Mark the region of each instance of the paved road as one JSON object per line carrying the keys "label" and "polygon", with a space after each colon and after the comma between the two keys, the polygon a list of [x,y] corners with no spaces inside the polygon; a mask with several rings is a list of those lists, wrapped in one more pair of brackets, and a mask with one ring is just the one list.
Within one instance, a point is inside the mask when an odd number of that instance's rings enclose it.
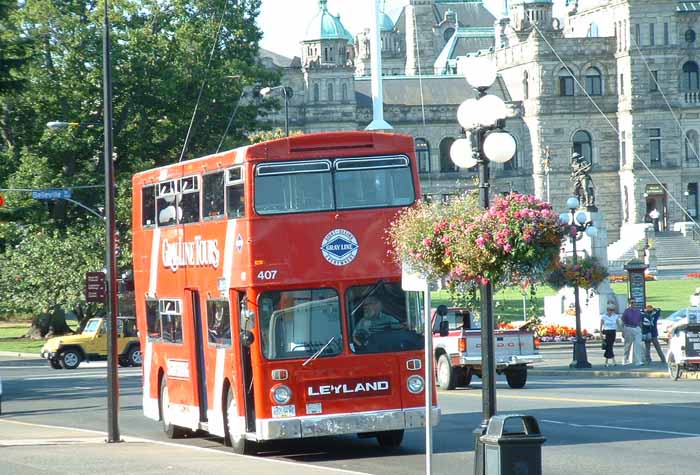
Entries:
{"label": "paved road", "polygon": [[[549,474],[632,473],[636,475],[686,474],[698,475],[700,459],[700,381],[694,380],[672,382],[666,379],[548,377],[532,376],[524,390],[508,389],[503,379],[498,379],[498,412],[523,412],[537,417],[548,440],[543,450],[544,471]],[[4,391],[3,418],[11,420],[101,430],[106,428],[106,397],[104,364],[85,365],[72,372],[52,370],[39,361],[14,361],[0,358],[0,370]],[[402,449],[389,455],[378,449],[373,439],[346,437],[327,438],[310,441],[266,444],[261,456],[267,460],[276,459],[312,465],[319,468],[343,469],[375,474],[424,474],[423,432],[407,433]],[[440,404],[444,413],[442,422],[435,432],[434,473],[453,473],[458,466],[460,473],[471,473],[473,461],[472,429],[479,424],[481,405],[480,385],[477,379],[470,388],[440,393]],[[166,442],[158,424],[142,417],[140,406],[140,369],[120,369],[121,391],[121,434]],[[226,450],[217,438],[195,437],[177,443],[222,451]]]}

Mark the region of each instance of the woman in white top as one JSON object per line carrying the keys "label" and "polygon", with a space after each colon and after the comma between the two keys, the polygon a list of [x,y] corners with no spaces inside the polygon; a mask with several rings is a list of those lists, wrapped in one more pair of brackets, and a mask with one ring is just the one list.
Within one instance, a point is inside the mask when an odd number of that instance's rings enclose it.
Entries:
{"label": "woman in white top", "polygon": [[616,338],[616,333],[618,326],[619,315],[615,312],[616,308],[614,304],[608,304],[607,309],[605,314],[601,315],[600,330],[604,338],[605,362],[605,367],[609,366],[608,360],[612,358],[612,364],[616,366],[616,362],[613,350],[614,343]]}

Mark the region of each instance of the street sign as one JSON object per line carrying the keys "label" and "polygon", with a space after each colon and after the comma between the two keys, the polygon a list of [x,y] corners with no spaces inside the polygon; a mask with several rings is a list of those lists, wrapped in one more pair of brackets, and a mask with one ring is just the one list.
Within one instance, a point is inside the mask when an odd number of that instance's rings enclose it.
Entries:
{"label": "street sign", "polygon": [[32,198],[38,200],[48,200],[67,199],[71,199],[72,193],[70,189],[48,189],[46,190],[38,190],[32,191]]}
{"label": "street sign", "polygon": [[85,279],[85,289],[86,301],[89,303],[104,303],[106,296],[105,274],[102,272],[87,272]]}

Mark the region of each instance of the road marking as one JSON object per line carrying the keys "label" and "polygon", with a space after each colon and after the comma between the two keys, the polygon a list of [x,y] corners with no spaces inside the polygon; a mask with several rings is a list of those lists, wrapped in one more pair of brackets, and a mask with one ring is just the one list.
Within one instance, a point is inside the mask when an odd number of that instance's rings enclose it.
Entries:
{"label": "road marking", "polygon": [[[298,468],[303,467],[307,467],[311,470],[328,471],[336,473],[344,473],[354,475],[372,475],[365,472],[361,472],[338,468],[295,462],[273,458],[265,458],[246,455],[241,455],[218,449],[207,448],[167,442],[144,438],[123,435],[123,442],[130,442],[149,443],[167,447],[212,453],[229,457],[240,457],[245,458],[260,464],[267,462],[293,466]],[[106,432],[86,429],[31,423],[5,419],[0,419],[0,423],[13,424],[32,427],[80,432],[88,434],[97,434],[100,438],[99,443],[103,444],[107,436]],[[42,439],[37,439],[36,444],[38,445]],[[28,439],[20,439],[24,442]]]}
{"label": "road marking", "polygon": [[[503,395],[502,393],[497,396],[500,399],[509,399],[532,400],[549,401],[570,402],[593,403],[616,405],[653,405],[654,403],[641,401],[619,400],[595,399],[573,398],[545,397],[547,396],[531,396]],[[442,396],[446,395],[476,397],[481,398],[482,396],[481,391],[476,392],[448,393],[441,391],[438,393]]]}
{"label": "road marking", "polygon": [[625,391],[646,392],[672,393],[677,394],[691,394],[697,396],[699,395],[698,391],[689,391],[669,390],[653,389],[631,388],[615,388],[615,390]]}
{"label": "road marking", "polygon": [[577,428],[607,429],[626,431],[632,431],[648,433],[693,437],[700,437],[700,433],[690,433],[674,431],[670,431],[654,429],[650,429],[630,427],[612,426],[592,424],[577,424],[568,422],[551,420],[541,420],[541,422],[560,425],[565,425]]}

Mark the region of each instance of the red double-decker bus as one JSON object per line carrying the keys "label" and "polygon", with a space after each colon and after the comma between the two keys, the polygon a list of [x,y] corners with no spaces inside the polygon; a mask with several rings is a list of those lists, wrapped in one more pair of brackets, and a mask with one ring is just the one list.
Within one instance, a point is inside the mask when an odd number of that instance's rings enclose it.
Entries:
{"label": "red double-decker bus", "polygon": [[[349,132],[305,135],[263,143],[139,173],[133,177],[133,260],[137,316],[143,354],[143,408],[146,416],[161,421],[168,436],[177,437],[187,430],[203,430],[222,437],[239,453],[252,453],[259,441],[355,433],[376,437],[382,447],[396,447],[401,443],[405,429],[424,427],[423,331],[422,294],[402,291],[400,269],[388,256],[384,230],[400,208],[411,206],[420,194],[412,137],[386,133]],[[434,406],[435,424],[440,411]]]}

